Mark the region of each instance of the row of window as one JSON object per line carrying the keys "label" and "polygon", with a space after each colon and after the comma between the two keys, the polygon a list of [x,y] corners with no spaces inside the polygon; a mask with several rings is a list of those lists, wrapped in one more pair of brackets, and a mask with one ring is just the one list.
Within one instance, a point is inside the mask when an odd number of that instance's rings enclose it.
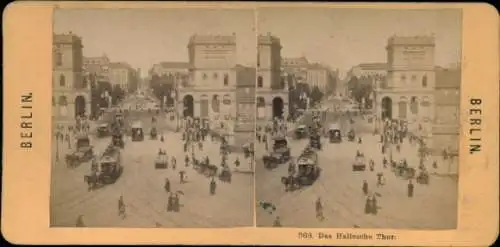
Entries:
{"label": "row of window", "polygon": [[[264,85],[263,81],[264,81],[262,76],[258,76],[257,81],[257,87],[259,88],[263,88]],[[285,88],[285,78],[281,77],[280,82],[280,87],[281,89]]]}
{"label": "row of window", "polygon": [[[224,86],[228,86],[229,84],[229,79],[228,74],[224,74]],[[208,74],[204,73],[203,74],[202,76],[203,80],[209,79],[208,78]],[[213,79],[218,79],[219,76],[218,73],[213,73]]]}
{"label": "row of window", "polygon": [[[428,83],[427,82],[427,77],[425,74],[422,78],[421,82],[422,86],[423,87],[427,87]],[[405,74],[401,75],[400,80],[403,82],[405,82],[407,78]],[[417,77],[416,75],[412,75],[411,78],[411,82],[415,82],[417,81]]]}

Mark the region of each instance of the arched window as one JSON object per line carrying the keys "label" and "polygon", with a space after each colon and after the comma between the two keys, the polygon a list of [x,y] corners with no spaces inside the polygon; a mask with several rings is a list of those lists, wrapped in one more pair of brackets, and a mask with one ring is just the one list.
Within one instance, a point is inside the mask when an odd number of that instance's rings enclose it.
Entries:
{"label": "arched window", "polygon": [[202,77],[205,81],[208,77],[209,76],[205,73],[203,73]]}
{"label": "arched window", "polygon": [[257,85],[258,88],[262,88],[263,86],[263,77],[262,76],[258,76]]}
{"label": "arched window", "polygon": [[52,106],[55,106],[56,104],[56,99],[53,95],[52,97]]}
{"label": "arched window", "polygon": [[60,52],[56,52],[55,55],[54,59],[55,61],[56,66],[62,66],[63,62],[62,53]]}
{"label": "arched window", "polygon": [[422,87],[427,87],[427,77],[425,74],[422,79]]}
{"label": "arched window", "polygon": [[59,81],[59,85],[62,87],[65,87],[66,83],[65,77],[64,75],[60,75]]}
{"label": "arched window", "polygon": [[228,86],[229,82],[229,79],[227,74],[225,74],[224,77],[224,86]]}
{"label": "arched window", "polygon": [[213,76],[214,79],[217,79],[218,78],[218,74],[216,73],[214,73]]}

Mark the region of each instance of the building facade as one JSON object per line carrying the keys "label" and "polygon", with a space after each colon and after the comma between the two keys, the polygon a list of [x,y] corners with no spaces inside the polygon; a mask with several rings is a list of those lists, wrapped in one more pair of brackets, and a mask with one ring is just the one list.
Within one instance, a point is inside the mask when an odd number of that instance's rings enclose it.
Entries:
{"label": "building facade", "polygon": [[394,36],[388,39],[387,50],[387,76],[376,89],[375,98],[375,104],[377,119],[381,120],[386,119],[396,119],[406,121],[409,127],[409,130],[424,138],[429,138],[432,134],[432,128],[434,116],[434,105],[435,71],[434,52],[435,44],[434,37],[423,36],[405,37]]}
{"label": "building facade", "polygon": [[289,75],[292,75],[296,82],[299,83],[306,83],[308,73],[308,69],[310,65],[309,62],[306,57],[294,57],[290,58],[282,58],[281,61],[281,65],[282,75],[286,77]]}
{"label": "building facade", "polygon": [[167,62],[162,62],[153,65],[153,67],[149,70],[148,75],[148,79],[147,81],[151,82],[151,78],[155,75],[160,77],[165,77],[176,78],[180,83],[184,83],[184,86],[186,86],[189,79],[191,68],[191,64],[188,62],[181,62],[169,61]]}
{"label": "building facade", "polygon": [[90,87],[88,81],[84,78],[83,63],[83,48],[82,39],[71,33],[61,34],[54,34],[52,51],[53,59],[53,73],[52,84],[53,88],[52,103],[52,116],[54,124],[60,124],[64,125],[73,124],[77,116],[87,115],[90,111]]}
{"label": "building facade", "polygon": [[127,92],[131,92],[135,90],[137,86],[137,82],[138,78],[137,71],[128,64],[123,62],[113,62],[109,64],[109,80],[112,86],[119,86],[123,90]]}
{"label": "building facade", "polygon": [[387,71],[388,67],[387,63],[362,63],[351,68],[349,72],[349,76],[354,76],[358,77],[367,76],[379,76],[384,77],[387,75]]}
{"label": "building facade", "polygon": [[[439,154],[445,149],[452,155],[458,155],[459,145],[460,123],[459,115],[460,117],[460,95],[461,73],[460,69],[447,69],[437,68],[436,71],[435,100],[435,122],[433,126],[432,146],[433,150]],[[456,167],[452,169],[456,171]]]}
{"label": "building facade", "polygon": [[187,46],[188,50],[190,67],[188,80],[184,83],[177,85],[178,91],[178,111],[180,116],[189,117],[199,117],[205,119],[210,119],[212,123],[220,124],[226,122],[226,126],[229,128],[235,127],[228,122],[236,118],[236,108],[232,106],[235,99],[236,81],[236,39],[235,34],[229,36],[213,35],[192,35]]}
{"label": "building facade", "polygon": [[315,63],[317,64],[312,64],[308,66],[307,73],[306,81],[311,89],[317,87],[320,91],[324,92],[328,92],[334,90],[335,84],[335,74],[330,69],[325,66]]}
{"label": "building facade", "polygon": [[281,118],[286,119],[288,115],[288,106],[289,102],[288,97],[288,89],[286,83],[281,71],[281,47],[280,40],[269,33],[266,35],[258,35],[258,52],[256,94],[257,100],[256,104],[257,110],[257,121],[268,121],[277,118]]}

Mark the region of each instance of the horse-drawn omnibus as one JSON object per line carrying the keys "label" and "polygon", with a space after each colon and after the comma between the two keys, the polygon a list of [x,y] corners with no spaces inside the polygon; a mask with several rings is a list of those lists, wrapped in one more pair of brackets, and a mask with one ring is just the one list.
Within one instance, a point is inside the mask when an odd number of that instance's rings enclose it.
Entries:
{"label": "horse-drawn omnibus", "polygon": [[89,190],[93,190],[100,185],[111,184],[115,182],[122,175],[123,169],[121,158],[121,153],[119,149],[112,145],[110,145],[104,152],[100,158],[97,171],[93,170],[90,175],[85,175],[84,180],[89,186]]}
{"label": "horse-drawn omnibus", "polygon": [[306,149],[299,157],[297,160],[297,171],[294,175],[290,175],[287,177],[282,177],[282,183],[284,184],[287,191],[297,189],[302,187],[311,185],[317,180],[321,173],[321,169],[318,164],[318,156],[316,152],[310,149]]}
{"label": "horse-drawn omnibus", "polygon": [[331,124],[329,127],[328,131],[329,141],[331,143],[339,143],[342,141],[342,137],[341,133],[340,126],[339,124]]}
{"label": "horse-drawn omnibus", "polygon": [[138,122],[134,122],[131,127],[132,133],[132,141],[143,141],[144,139],[144,134],[142,124],[141,122],[137,121]]}

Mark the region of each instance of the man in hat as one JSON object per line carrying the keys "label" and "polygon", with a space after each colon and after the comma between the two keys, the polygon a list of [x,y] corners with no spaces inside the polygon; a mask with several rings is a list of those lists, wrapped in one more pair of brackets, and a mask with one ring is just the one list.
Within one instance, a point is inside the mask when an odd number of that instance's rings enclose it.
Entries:
{"label": "man in hat", "polygon": [[368,194],[368,184],[366,180],[364,180],[363,182],[362,189],[363,192],[365,196],[366,195]]}
{"label": "man in hat", "polygon": [[413,196],[414,190],[414,186],[411,179],[410,181],[409,179],[409,182],[407,188],[408,188],[407,190],[407,194],[409,198],[412,198]]}
{"label": "man in hat", "polygon": [[167,179],[166,177],[165,182],[164,188],[167,193],[170,193],[170,188],[171,190],[170,186],[170,182],[168,178]]}
{"label": "man in hat", "polygon": [[281,223],[280,218],[281,217],[277,216],[274,221],[273,223],[273,227],[282,227]]}
{"label": "man in hat", "polygon": [[215,195],[216,187],[216,183],[214,179],[214,177],[212,177],[210,184],[210,195]]}
{"label": "man in hat", "polygon": [[321,203],[321,199],[322,198],[318,197],[315,204],[316,212],[316,218],[321,221],[324,220],[323,210],[322,201]]}

